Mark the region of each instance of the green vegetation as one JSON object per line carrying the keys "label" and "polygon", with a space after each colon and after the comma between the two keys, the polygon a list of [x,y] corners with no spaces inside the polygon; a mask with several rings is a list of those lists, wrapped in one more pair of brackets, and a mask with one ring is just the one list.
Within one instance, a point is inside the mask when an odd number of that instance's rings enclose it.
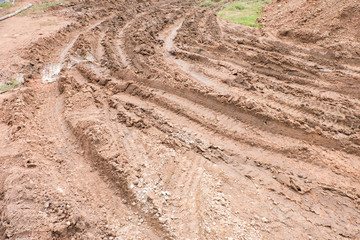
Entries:
{"label": "green vegetation", "polygon": [[200,6],[205,7],[213,6],[217,3],[213,2],[211,1],[213,0],[207,0],[205,1],[200,3]]}
{"label": "green vegetation", "polygon": [[7,2],[3,2],[1,3],[0,4],[0,11],[3,10],[5,10],[15,5],[11,4],[13,3]]}
{"label": "green vegetation", "polygon": [[261,17],[261,11],[264,5],[270,2],[272,0],[239,0],[241,1],[236,1],[229,4],[223,9],[216,14],[225,20],[239,24],[252,27],[261,27],[261,24],[257,23],[256,20],[257,18]]}
{"label": "green vegetation", "polygon": [[16,79],[12,79],[11,83],[4,83],[0,84],[0,92],[8,91],[18,86],[19,84],[19,83]]}
{"label": "green vegetation", "polygon": [[201,8],[202,7],[209,7],[219,5],[224,3],[228,1],[226,0],[222,0],[218,2],[214,2],[213,0],[206,0],[200,3]]}
{"label": "green vegetation", "polygon": [[24,15],[29,15],[40,14],[45,12],[49,9],[48,8],[58,5],[65,5],[66,3],[65,1],[61,0],[56,0],[54,1],[44,1],[39,3],[35,3],[32,7],[21,13],[18,15],[26,16]]}

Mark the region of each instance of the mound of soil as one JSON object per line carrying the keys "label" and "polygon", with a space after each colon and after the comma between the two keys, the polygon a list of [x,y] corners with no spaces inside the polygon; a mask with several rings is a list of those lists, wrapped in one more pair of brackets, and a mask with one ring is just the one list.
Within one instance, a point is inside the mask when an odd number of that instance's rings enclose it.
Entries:
{"label": "mound of soil", "polygon": [[264,16],[261,20],[264,26],[273,29],[277,31],[278,36],[283,36],[302,43],[315,43],[327,46],[332,46],[334,50],[347,49],[354,56],[360,57],[360,3],[358,0],[351,1],[345,0],[281,0],[275,0],[266,6]]}

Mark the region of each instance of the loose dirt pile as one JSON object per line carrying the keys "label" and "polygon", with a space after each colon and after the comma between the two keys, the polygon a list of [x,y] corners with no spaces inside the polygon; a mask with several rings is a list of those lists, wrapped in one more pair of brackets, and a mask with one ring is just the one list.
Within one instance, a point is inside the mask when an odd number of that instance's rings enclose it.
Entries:
{"label": "loose dirt pile", "polygon": [[326,48],[329,56],[338,59],[356,60],[358,65],[360,54],[360,28],[358,27],[360,22],[360,2],[357,0],[352,1],[342,0],[324,0],[320,1],[312,0],[276,0],[267,5],[265,9],[265,15],[262,21],[264,25],[275,30],[279,37],[285,37],[297,42],[309,44],[316,44]]}
{"label": "loose dirt pile", "polygon": [[0,235],[5,239],[287,239],[358,239],[360,234],[360,130],[360,62],[355,53],[334,57],[327,48],[314,42],[308,45],[298,38],[284,38],[285,34],[276,35],[275,26],[269,15],[277,3],[270,5],[265,16],[265,28],[257,29],[231,24],[216,18],[215,8],[205,8],[194,2],[180,0],[146,1],[103,1],[87,0],[70,3],[67,10],[76,20],[54,35],[41,39],[31,46],[24,56],[26,63],[20,70],[25,75],[26,85],[19,90],[1,95],[0,181],[1,220]]}

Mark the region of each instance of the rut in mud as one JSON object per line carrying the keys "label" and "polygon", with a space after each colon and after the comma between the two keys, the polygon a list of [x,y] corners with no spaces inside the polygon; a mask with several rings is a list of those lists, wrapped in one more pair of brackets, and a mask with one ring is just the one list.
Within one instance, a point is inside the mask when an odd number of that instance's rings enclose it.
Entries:
{"label": "rut in mud", "polygon": [[3,122],[0,127],[7,135],[7,141],[1,139],[0,145],[13,149],[11,154],[1,155],[0,192],[2,223],[0,231],[4,238],[79,239],[233,239],[357,239],[360,235],[360,173],[360,104],[359,95],[360,65],[357,56],[335,57],[319,46],[313,49],[289,40],[284,41],[264,29],[255,29],[231,24],[216,17],[214,8],[203,8],[191,1],[109,1],[75,1],[71,9],[80,13],[75,22],[51,37],[38,41],[27,54],[30,64],[22,69],[34,78],[18,94],[10,93],[2,102]]}

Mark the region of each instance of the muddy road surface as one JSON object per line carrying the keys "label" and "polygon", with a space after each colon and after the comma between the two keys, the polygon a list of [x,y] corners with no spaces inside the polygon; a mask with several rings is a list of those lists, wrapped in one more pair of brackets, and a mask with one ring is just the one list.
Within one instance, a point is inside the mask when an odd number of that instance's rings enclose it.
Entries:
{"label": "muddy road surface", "polygon": [[216,17],[216,8],[201,7],[194,1],[163,0],[159,1],[97,1],[90,0],[69,2],[67,9],[74,12],[72,23],[52,36],[40,39],[25,52],[26,64],[18,70],[23,72],[27,82],[19,90],[1,94],[0,183],[1,224],[0,233],[2,239],[360,239],[360,61],[356,53],[339,55],[329,53],[328,47],[278,37],[271,28],[250,28],[226,22]]}

